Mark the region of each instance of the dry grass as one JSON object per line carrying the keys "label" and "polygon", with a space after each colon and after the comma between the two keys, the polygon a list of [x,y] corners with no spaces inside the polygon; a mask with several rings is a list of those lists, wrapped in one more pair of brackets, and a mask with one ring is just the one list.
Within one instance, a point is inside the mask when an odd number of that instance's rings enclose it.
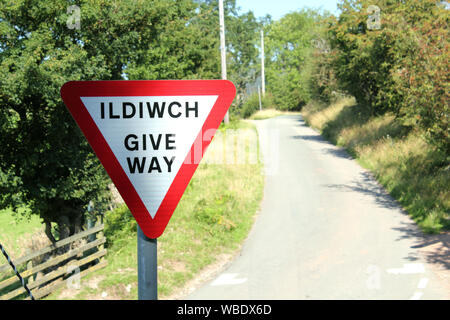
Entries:
{"label": "dry grass", "polygon": [[323,129],[328,122],[332,120],[336,119],[340,112],[347,106],[352,106],[356,103],[354,97],[348,97],[340,100],[332,104],[328,105],[321,104],[315,102],[310,104],[303,108],[302,114],[306,122],[311,126],[318,129]]}
{"label": "dry grass", "polygon": [[263,110],[255,112],[249,119],[254,120],[262,120],[271,118],[282,115],[291,114],[299,114],[299,112],[282,111],[275,109],[263,109]]}

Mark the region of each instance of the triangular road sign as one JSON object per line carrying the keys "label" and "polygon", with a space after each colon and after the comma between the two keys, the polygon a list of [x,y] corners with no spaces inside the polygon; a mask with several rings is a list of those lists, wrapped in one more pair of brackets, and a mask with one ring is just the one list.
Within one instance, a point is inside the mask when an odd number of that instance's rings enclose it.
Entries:
{"label": "triangular road sign", "polygon": [[162,234],[215,132],[224,117],[236,94],[235,86],[228,80],[150,80],[148,81],[76,81],[65,83],[61,89],[62,99],[104,167],[147,238],[157,238]]}

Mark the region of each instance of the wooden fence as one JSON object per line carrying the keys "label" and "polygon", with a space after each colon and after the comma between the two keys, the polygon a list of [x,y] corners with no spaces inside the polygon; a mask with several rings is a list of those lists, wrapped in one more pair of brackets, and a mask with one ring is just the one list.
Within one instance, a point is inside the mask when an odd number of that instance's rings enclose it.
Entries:
{"label": "wooden fence", "polygon": [[[55,243],[35,252],[16,259],[12,259],[21,275],[25,280],[35,299],[39,299],[66,285],[76,277],[82,277],[90,273],[106,266],[107,262],[104,258],[107,251],[104,247],[106,239],[103,234],[104,225],[101,224]],[[19,299],[22,297],[25,299],[30,299],[25,290],[21,285],[19,280],[16,275],[12,272],[9,264],[0,265],[0,300]],[[78,242],[78,246],[74,246],[74,242]],[[64,252],[58,255],[58,251]],[[66,248],[71,248],[68,252]]]}

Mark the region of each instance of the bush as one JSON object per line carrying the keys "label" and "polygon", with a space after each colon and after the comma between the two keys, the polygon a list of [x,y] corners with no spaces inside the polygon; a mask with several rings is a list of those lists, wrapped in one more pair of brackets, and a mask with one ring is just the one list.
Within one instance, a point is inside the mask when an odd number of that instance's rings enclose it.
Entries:
{"label": "bush", "polygon": [[409,45],[411,49],[406,56],[402,64],[392,71],[395,87],[402,99],[399,103],[399,114],[411,124],[415,124],[424,129],[426,138],[440,150],[450,154],[449,124],[448,118],[450,111],[449,105],[450,79],[450,72],[448,67],[450,63],[449,44],[448,15],[441,10],[436,9],[433,15],[433,19],[415,27],[409,27]]}
{"label": "bush", "polygon": [[[442,151],[450,154],[450,145],[448,120],[449,110],[449,50],[448,11],[433,0],[413,0],[402,2],[383,0],[374,1],[364,0],[348,0],[342,2],[340,6],[342,12],[338,19],[330,28],[331,41],[335,55],[333,63],[334,69],[343,89],[354,95],[358,103],[369,106],[372,114],[382,114],[387,111],[392,111],[403,124],[422,129],[429,141]],[[367,12],[368,6],[375,4],[380,8],[381,20],[380,28],[372,29],[367,26],[371,15]]]}
{"label": "bush", "polygon": [[[326,103],[335,102],[344,97],[339,91],[338,83],[335,72],[333,69],[334,56],[337,52],[332,52],[328,49],[325,50],[318,48],[314,54],[314,59],[315,61],[311,78],[311,91],[313,99]],[[326,43],[325,38],[324,41]]]}
{"label": "bush", "polygon": [[323,36],[324,16],[319,11],[308,9],[300,11],[288,13],[279,20],[274,22],[267,28],[266,57],[266,77],[269,90],[273,95],[275,104],[277,109],[289,111],[300,110],[304,105],[310,101],[312,88],[316,84],[311,80],[314,66],[313,55],[315,45]]}
{"label": "bush", "polygon": [[104,233],[107,240],[107,246],[111,246],[114,242],[128,238],[130,236],[136,236],[137,225],[136,221],[127,206],[125,204],[105,214],[105,228]]}
{"label": "bush", "polygon": [[[241,112],[241,117],[244,118],[248,118],[260,109],[259,102],[259,98],[258,93],[254,93],[247,98],[242,105]],[[261,105],[262,109],[264,109],[275,108],[275,104],[273,96],[271,93],[267,92],[264,97],[261,97]]]}
{"label": "bush", "polygon": [[241,110],[241,117],[244,118],[249,118],[252,114],[258,110],[259,110],[259,100],[258,93],[255,93],[251,95],[243,102]]}
{"label": "bush", "polygon": [[196,205],[194,211],[194,216],[200,225],[202,225],[209,229],[219,229],[223,231],[232,231],[236,226],[236,224],[232,222],[232,217],[230,217],[230,211],[227,204],[231,204],[236,202],[235,197],[230,193],[226,193],[219,197],[212,199],[208,201],[204,199],[199,200]]}

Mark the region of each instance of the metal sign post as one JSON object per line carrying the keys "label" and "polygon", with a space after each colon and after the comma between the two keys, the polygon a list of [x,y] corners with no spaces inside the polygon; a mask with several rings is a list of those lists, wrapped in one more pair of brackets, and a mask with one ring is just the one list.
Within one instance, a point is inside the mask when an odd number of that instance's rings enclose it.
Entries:
{"label": "metal sign post", "polygon": [[138,226],[137,238],[138,260],[138,300],[157,300],[157,239],[150,239],[143,233],[142,229]]}

